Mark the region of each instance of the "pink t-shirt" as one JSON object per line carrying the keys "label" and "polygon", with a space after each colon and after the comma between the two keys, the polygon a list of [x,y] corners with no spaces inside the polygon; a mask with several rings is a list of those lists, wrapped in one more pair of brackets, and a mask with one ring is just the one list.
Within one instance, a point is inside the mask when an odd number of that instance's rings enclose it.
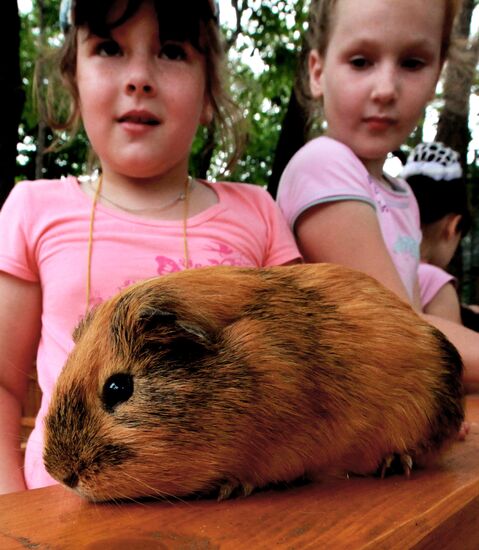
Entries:
{"label": "pink t-shirt", "polygon": [[437,266],[421,262],[418,269],[418,275],[420,291],[421,304],[423,308],[427,306],[436,295],[442,287],[449,283],[456,285],[456,278]]}
{"label": "pink t-shirt", "polygon": [[[0,270],[27,281],[40,282],[43,296],[42,330],[37,359],[38,381],[43,393],[40,411],[26,449],[25,464],[25,477],[29,489],[55,483],[44,469],[42,458],[43,439],[42,435],[43,421],[56,379],[73,345],[71,335],[74,328],[85,313],[89,224],[92,202],[81,190],[76,178],[69,177],[61,180],[42,180],[18,183],[3,206],[0,217]],[[218,203],[188,220],[188,244],[190,267],[218,265],[261,266],[279,265],[298,258],[299,254],[292,235],[277,206],[265,190],[255,185],[226,183],[209,184],[218,196]],[[98,304],[136,281],[184,269],[183,222],[150,220],[115,210],[99,204],[96,211],[93,239],[91,305]]]}
{"label": "pink t-shirt", "polygon": [[371,205],[375,209],[386,246],[412,301],[417,277],[421,236],[418,206],[413,193],[407,183],[402,180],[391,179],[392,190],[385,186],[370,175],[363,164],[347,146],[335,140],[323,136],[310,141],[296,153],[285,168],[279,185],[277,200],[292,230],[300,215],[313,206],[330,202],[348,200],[361,201]]}

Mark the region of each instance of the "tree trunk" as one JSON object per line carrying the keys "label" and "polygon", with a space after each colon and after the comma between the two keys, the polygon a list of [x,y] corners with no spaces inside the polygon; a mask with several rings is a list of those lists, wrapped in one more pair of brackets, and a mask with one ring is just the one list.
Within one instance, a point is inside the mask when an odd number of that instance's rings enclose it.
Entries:
{"label": "tree trunk", "polygon": [[20,20],[16,0],[3,0],[2,6],[3,20],[5,29],[0,35],[0,50],[4,52],[0,77],[0,86],[4,94],[4,110],[0,127],[0,206],[4,202],[14,184],[15,179],[18,136],[18,129],[24,102],[24,94],[20,72]]}
{"label": "tree trunk", "polygon": [[[446,70],[444,84],[444,106],[438,122],[436,140],[442,142],[460,153],[463,167],[467,167],[467,151],[471,137],[468,125],[469,113],[469,100],[479,54],[479,45],[477,39],[469,47],[465,46],[461,52],[449,60]],[[472,14],[475,6],[475,0],[464,0],[454,31],[457,37],[465,42],[469,39]]]}
{"label": "tree trunk", "polygon": [[[464,0],[454,31],[459,40],[464,43],[464,47],[460,49],[457,55],[452,55],[446,68],[444,83],[444,106],[439,118],[435,140],[442,142],[456,151],[460,154],[462,167],[466,175],[468,171],[467,160],[467,154],[471,136],[468,123],[469,117],[469,107],[471,88],[474,82],[475,72],[479,54],[479,43],[478,39],[467,45],[470,33],[472,15],[476,2],[475,0]],[[447,269],[455,275],[460,283],[460,293],[464,299],[471,299],[463,295],[463,282],[467,279],[471,280],[475,266],[471,265],[469,273],[465,272],[462,247],[458,247],[450,264]],[[472,243],[477,239],[473,228]],[[472,298],[475,303],[479,297],[476,291],[476,296]],[[472,287],[476,286],[473,281]]]}

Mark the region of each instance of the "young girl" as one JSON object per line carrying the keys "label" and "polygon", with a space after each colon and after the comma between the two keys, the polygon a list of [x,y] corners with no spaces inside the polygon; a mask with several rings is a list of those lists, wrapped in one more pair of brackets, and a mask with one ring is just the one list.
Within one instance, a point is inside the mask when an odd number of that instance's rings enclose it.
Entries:
{"label": "young girl", "polygon": [[477,330],[478,322],[477,314],[470,307],[461,305],[457,291],[455,278],[446,270],[461,240],[468,232],[471,226],[471,216],[468,203],[466,183],[458,153],[440,142],[420,143],[412,150],[402,171],[401,175],[409,184],[417,200],[420,214],[422,237],[420,252],[421,260],[418,271],[421,305],[424,312],[446,318]]}
{"label": "young girl", "polygon": [[[66,125],[69,130],[81,119],[101,167],[100,176],[82,181],[69,177],[58,181],[46,180],[18,183],[3,207],[0,217],[1,246],[0,254],[0,343],[2,354],[0,373],[0,493],[53,484],[42,464],[42,423],[57,376],[72,346],[71,333],[85,311],[135,281],[181,269],[218,264],[260,266],[289,263],[300,257],[294,240],[277,207],[265,191],[255,186],[201,181],[187,175],[190,149],[198,126],[216,121],[224,126],[226,96],[221,83],[221,53],[214,4],[208,0],[165,2],[158,0],[115,0],[99,3],[79,0],[62,4],[65,38],[60,67],[72,98],[71,115]],[[39,384],[43,393],[40,411],[26,450],[24,477],[21,468],[19,446],[20,405],[26,390],[28,372],[36,357]]]}
{"label": "young girl", "polygon": [[[307,83],[310,99],[321,102],[327,127],[326,136],[309,141],[290,161],[283,174],[278,191],[278,201],[296,235],[306,261],[340,263],[370,274],[420,311],[417,273],[421,235],[417,203],[407,183],[384,174],[383,167],[388,153],[398,148],[413,129],[435,91],[436,84],[448,52],[453,21],[459,4],[454,0],[319,0],[311,21],[309,37],[309,74]],[[425,317],[446,334],[459,350],[465,363],[465,379],[470,389],[479,382],[479,336],[458,324],[435,316]]]}
{"label": "young girl", "polygon": [[452,258],[461,239],[469,230],[471,221],[467,198],[466,184],[458,153],[438,142],[419,143],[410,154],[400,176],[409,183],[418,203],[421,223],[422,237],[420,251],[421,261],[418,271],[421,305],[424,312],[437,315],[461,323],[461,312],[454,277],[445,271]]}

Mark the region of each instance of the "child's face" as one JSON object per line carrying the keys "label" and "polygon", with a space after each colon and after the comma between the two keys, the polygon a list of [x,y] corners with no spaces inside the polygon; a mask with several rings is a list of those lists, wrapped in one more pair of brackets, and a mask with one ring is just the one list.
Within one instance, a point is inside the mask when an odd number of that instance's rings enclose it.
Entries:
{"label": "child's face", "polygon": [[323,99],[324,111],[328,126],[328,135],[348,145],[372,173],[381,172],[383,163],[388,153],[402,144],[417,123],[427,102],[433,97],[441,66],[440,53],[445,6],[443,0],[337,0],[328,47],[324,57],[313,51],[310,57],[310,83],[313,96]]}
{"label": "child's face", "polygon": [[188,43],[169,42],[159,43],[157,17],[151,0],[143,2],[137,12],[121,26],[112,30],[111,37],[106,39],[93,35],[89,36],[87,30],[80,29],[78,34],[77,81],[82,119],[93,148],[99,157],[104,171],[110,170],[128,177],[141,178],[151,178],[176,174],[184,176],[187,170],[191,144],[199,124],[208,121],[210,107],[205,90],[205,68],[203,56]]}

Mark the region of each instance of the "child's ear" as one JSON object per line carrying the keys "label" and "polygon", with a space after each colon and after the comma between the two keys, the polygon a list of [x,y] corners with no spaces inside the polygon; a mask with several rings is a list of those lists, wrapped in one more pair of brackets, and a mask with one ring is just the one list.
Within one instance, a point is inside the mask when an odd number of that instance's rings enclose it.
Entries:
{"label": "child's ear", "polygon": [[459,225],[462,219],[462,214],[452,214],[452,213],[446,216],[446,222],[444,228],[444,233],[447,239],[449,240],[456,237],[459,232],[460,234]]}
{"label": "child's ear", "polygon": [[318,99],[322,96],[323,92],[322,79],[324,60],[323,56],[321,56],[317,50],[313,49],[309,54],[308,62],[309,78],[310,88],[311,94],[313,98]]}

